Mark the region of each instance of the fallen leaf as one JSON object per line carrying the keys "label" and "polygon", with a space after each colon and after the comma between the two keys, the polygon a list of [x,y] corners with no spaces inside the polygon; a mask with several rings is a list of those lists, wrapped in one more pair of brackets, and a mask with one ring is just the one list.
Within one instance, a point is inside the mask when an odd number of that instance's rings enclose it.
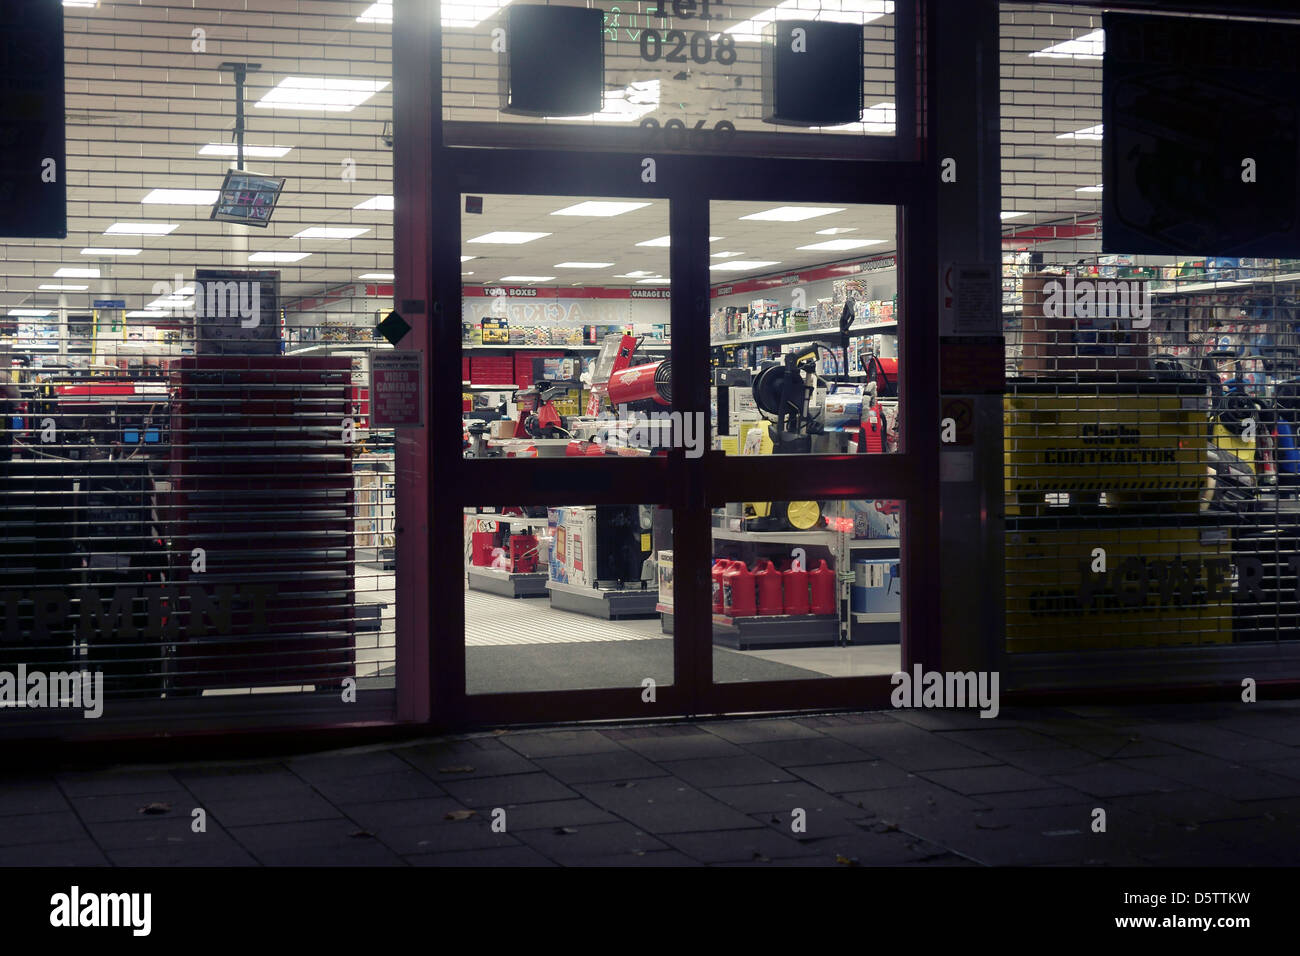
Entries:
{"label": "fallen leaf", "polygon": [[438,768],[438,772],[447,774],[456,773],[474,773],[475,767],[468,765],[458,765]]}
{"label": "fallen leaf", "polygon": [[357,830],[349,833],[349,837],[354,838],[371,838],[375,835],[369,831],[363,830]]}
{"label": "fallen leaf", "polygon": [[153,802],[139,808],[139,812],[143,814],[154,815],[165,814],[171,810],[171,804],[163,802]]}
{"label": "fallen leaf", "polygon": [[477,815],[475,810],[458,810],[449,812],[445,815],[444,819],[456,821],[463,821]]}

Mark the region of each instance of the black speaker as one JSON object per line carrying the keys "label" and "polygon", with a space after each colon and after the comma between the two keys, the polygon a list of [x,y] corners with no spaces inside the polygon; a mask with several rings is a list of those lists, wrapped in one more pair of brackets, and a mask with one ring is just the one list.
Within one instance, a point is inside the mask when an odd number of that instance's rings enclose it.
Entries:
{"label": "black speaker", "polygon": [[63,7],[53,0],[0,0],[0,131],[0,237],[66,238],[66,163],[64,93]]}
{"label": "black speaker", "polygon": [[860,122],[863,109],[863,29],[861,25],[832,22],[789,20],[769,23],[764,30],[762,53],[763,87],[763,119],[771,124],[801,126],[828,126]]}
{"label": "black speaker", "polygon": [[604,73],[603,10],[575,7],[512,4],[503,11],[502,21],[506,29],[505,47],[500,56],[500,93],[503,112],[548,117],[581,116],[599,112],[603,109]]}

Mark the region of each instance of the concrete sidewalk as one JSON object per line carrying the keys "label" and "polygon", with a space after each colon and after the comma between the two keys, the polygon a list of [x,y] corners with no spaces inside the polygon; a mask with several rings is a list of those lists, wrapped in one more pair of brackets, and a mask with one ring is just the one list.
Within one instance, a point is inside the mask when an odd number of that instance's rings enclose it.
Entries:
{"label": "concrete sidewalk", "polygon": [[[1131,707],[1009,708],[989,721],[972,712],[902,710],[838,715],[504,731],[238,763],[196,763],[0,778],[0,865],[474,865],[802,865],[823,866],[1122,865],[1293,865],[1300,861],[1300,701]],[[206,813],[206,832],[194,832],[192,822],[199,807]],[[1105,810],[1105,833],[1092,829],[1096,809]]]}

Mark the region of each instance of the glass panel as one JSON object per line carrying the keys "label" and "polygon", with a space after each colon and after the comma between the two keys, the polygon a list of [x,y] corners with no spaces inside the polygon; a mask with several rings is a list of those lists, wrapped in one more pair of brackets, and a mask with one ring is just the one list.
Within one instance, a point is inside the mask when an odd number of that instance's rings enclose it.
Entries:
{"label": "glass panel", "polygon": [[644,455],[663,453],[677,439],[705,440],[694,426],[687,437],[669,413],[671,386],[667,200],[490,195],[465,197],[462,218],[463,277],[462,370],[465,456],[473,458]]}
{"label": "glass panel", "polygon": [[[366,360],[376,316],[392,307],[392,154],[384,133],[391,115],[390,32],[357,25],[354,4],[284,5],[270,13],[145,1],[66,6],[68,237],[64,240],[0,239],[0,403],[4,415],[0,435],[0,654],[6,666],[103,674],[106,720],[114,719],[120,697],[159,701],[159,715],[173,711],[161,699],[292,691],[303,705],[339,705],[341,681],[356,677],[364,688],[394,686],[391,436],[369,429]],[[235,82],[222,60],[244,60],[253,39],[260,68],[245,75],[244,183],[236,187]]]}
{"label": "glass panel", "polygon": [[803,501],[733,502],[714,512],[712,542],[714,680],[720,683],[894,674],[901,667],[901,569],[899,548],[904,510],[903,502],[888,500],[807,500]]}
{"label": "glass panel", "polygon": [[465,509],[466,613],[466,689],[469,694],[627,687],[629,694],[643,694],[649,680],[659,687],[673,682],[673,648],[669,624],[673,583],[672,510],[656,506],[633,505]]}
{"label": "glass panel", "polygon": [[897,451],[902,422],[899,402],[898,332],[899,326],[895,207],[713,201],[711,205],[710,270],[711,279],[712,409],[716,447],[728,454],[876,453]]}
{"label": "glass panel", "polygon": [[[1100,217],[1103,192],[1103,33],[1100,7],[1011,4],[1002,5],[1002,101],[1003,177],[1003,273],[1009,385],[1005,401],[1007,650],[1013,653],[1191,647],[1295,640],[1298,612],[1296,543],[1300,535],[1300,471],[1294,461],[1300,390],[1296,329],[1300,316],[1300,260],[1216,257],[1210,248],[1193,255],[1157,256],[1103,252]],[[1177,187],[1151,179],[1152,200]]]}
{"label": "glass panel", "polygon": [[[635,0],[597,5],[603,16],[603,49],[591,53],[603,57],[603,97],[597,107],[579,115],[529,115],[504,109],[503,65],[510,56],[501,31],[510,29],[511,6],[492,0],[471,5],[443,4],[443,119],[450,122],[609,130],[639,127],[642,149],[733,150],[735,132],[828,133],[840,138],[892,137],[895,130],[894,3],[887,0],[785,0],[781,2],[719,3],[708,0]],[[804,119],[792,125],[769,122],[764,100],[764,50],[777,42],[767,34],[794,19],[848,29],[861,46],[861,91],[852,88],[853,110],[830,123]],[[551,56],[577,56],[576,48],[558,37],[549,41]],[[833,57],[816,55],[824,37],[810,33],[809,64],[825,63]],[[469,130],[455,136],[456,143],[473,144],[477,131]],[[590,7],[584,2],[559,2],[549,7]],[[786,32],[779,37],[794,50],[799,41]]]}

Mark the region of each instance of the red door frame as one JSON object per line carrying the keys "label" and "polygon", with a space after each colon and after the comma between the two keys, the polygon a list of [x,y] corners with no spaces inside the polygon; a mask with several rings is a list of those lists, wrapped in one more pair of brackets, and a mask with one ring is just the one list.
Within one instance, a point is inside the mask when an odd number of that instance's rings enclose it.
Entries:
{"label": "red door frame", "polygon": [[[939,408],[937,346],[937,263],[934,249],[936,168],[925,131],[929,2],[896,4],[898,155],[894,160],[709,156],[656,153],[657,183],[640,183],[641,149],[601,153],[563,149],[446,147],[443,143],[438,2],[396,0],[394,7],[394,160],[395,304],[414,328],[400,345],[425,354],[426,428],[399,433],[396,451],[398,720],[455,725],[645,717],[710,713],[884,706],[891,690],[888,676],[714,685],[709,602],[710,509],[726,500],[770,500],[796,488],[809,497],[901,498],[907,501],[901,553],[903,581],[934,581],[937,573]],[[674,408],[684,411],[708,408],[708,306],[707,237],[710,199],[896,204],[899,208],[899,296],[905,325],[900,327],[900,400],[904,413],[903,448],[889,456],[827,456],[766,459],[761,472],[712,452],[692,462],[676,451],[671,458],[465,461],[460,454],[460,196],[463,192],[656,198],[670,200]],[[673,507],[677,574],[674,682],[644,704],[639,688],[472,695],[465,694],[464,607],[460,598],[462,506],[487,503],[553,504],[560,498],[580,503],[656,503]],[[938,606],[929,588],[908,586],[903,604],[903,665],[938,662]],[[685,555],[696,555],[692,573],[683,573]]]}

